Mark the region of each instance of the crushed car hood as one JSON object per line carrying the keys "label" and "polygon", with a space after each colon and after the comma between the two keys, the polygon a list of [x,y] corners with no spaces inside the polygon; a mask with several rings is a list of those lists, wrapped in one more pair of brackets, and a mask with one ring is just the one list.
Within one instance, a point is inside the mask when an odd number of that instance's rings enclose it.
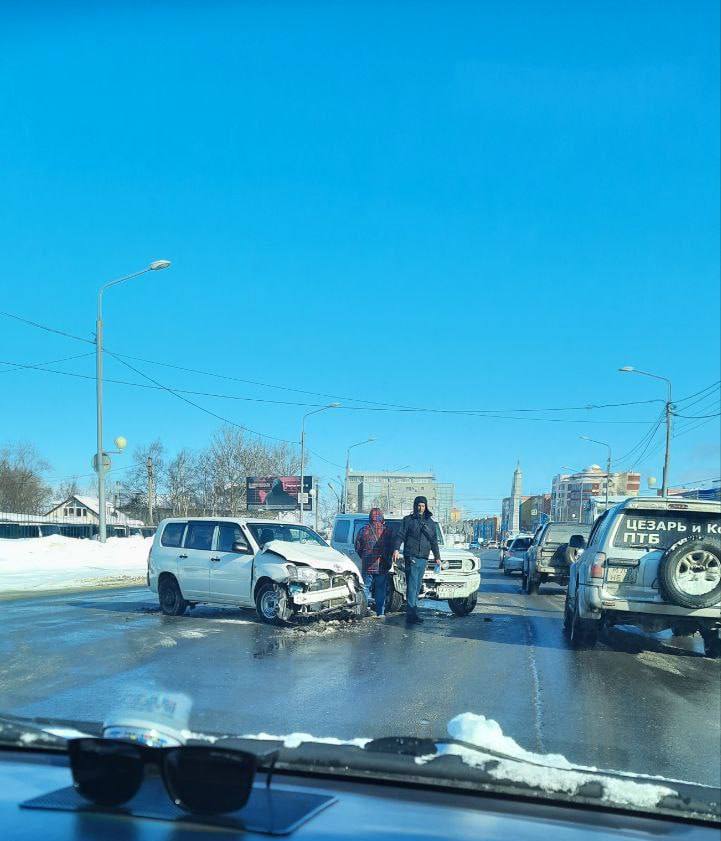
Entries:
{"label": "crushed car hood", "polygon": [[271,553],[281,556],[291,563],[304,564],[320,570],[328,570],[339,573],[346,572],[358,573],[358,567],[346,556],[333,548],[310,543],[289,542],[277,540],[267,542],[258,556],[259,559],[264,553]]}

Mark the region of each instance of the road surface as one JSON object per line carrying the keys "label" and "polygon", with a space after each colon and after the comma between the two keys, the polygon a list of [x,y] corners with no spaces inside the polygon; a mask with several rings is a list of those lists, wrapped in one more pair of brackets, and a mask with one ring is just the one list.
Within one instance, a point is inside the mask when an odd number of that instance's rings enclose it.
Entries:
{"label": "road surface", "polygon": [[530,598],[520,592],[520,579],[499,573],[495,553],[485,553],[481,595],[475,612],[466,618],[453,617],[442,604],[423,611],[425,624],[409,631],[400,615],[360,621],[315,623],[287,630],[259,624],[253,612],[200,606],[182,618],[161,616],[154,595],[144,588],[101,591],[82,595],[48,596],[3,604],[3,633],[0,639],[0,711],[6,714],[100,721],[121,691],[134,685],[188,693],[194,700],[190,723],[192,731],[240,734],[305,732],[320,736],[444,735],[448,719],[468,710],[497,720],[506,734],[531,751],[562,753],[573,762],[721,785],[721,662],[702,658],[698,640],[677,648],[640,634],[616,630],[609,642],[589,651],[570,650],[561,631],[563,592],[552,584]]}

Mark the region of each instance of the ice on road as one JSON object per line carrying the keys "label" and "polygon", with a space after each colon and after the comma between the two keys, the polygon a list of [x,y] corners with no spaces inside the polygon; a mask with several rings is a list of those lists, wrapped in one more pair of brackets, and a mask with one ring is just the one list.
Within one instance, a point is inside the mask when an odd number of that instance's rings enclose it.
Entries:
{"label": "ice on road", "polygon": [[39,591],[70,589],[105,584],[131,584],[145,577],[147,566],[147,557],[153,539],[144,537],[109,538],[105,544],[95,541],[53,535],[48,537],[10,540],[0,540],[0,595]]}

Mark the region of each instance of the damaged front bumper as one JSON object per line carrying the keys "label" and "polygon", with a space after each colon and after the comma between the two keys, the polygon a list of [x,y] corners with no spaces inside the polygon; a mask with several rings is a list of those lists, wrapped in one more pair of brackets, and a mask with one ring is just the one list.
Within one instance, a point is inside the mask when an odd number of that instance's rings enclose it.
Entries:
{"label": "damaged front bumper", "polygon": [[297,582],[291,582],[287,585],[290,601],[296,612],[301,615],[317,614],[339,610],[351,609],[357,606],[362,585],[350,576],[344,579],[342,583],[338,582],[336,577],[336,581],[331,581],[330,586],[322,586],[326,582],[321,582],[321,586],[304,584]]}
{"label": "damaged front bumper", "polygon": [[466,598],[476,592],[480,587],[481,582],[479,573],[453,575],[446,573],[441,575],[433,574],[426,574],[423,579],[419,597],[423,599],[444,600],[459,598]]}

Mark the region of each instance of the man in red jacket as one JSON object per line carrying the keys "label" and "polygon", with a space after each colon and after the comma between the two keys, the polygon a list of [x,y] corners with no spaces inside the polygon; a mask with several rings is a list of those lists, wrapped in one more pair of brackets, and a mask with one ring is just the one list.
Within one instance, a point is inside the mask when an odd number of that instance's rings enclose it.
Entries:
{"label": "man in red jacket", "polygon": [[392,548],[391,543],[391,530],[386,526],[382,512],[379,508],[372,508],[369,514],[369,523],[360,530],[355,540],[355,548],[362,561],[362,572],[367,594],[375,599],[375,609],[378,616],[384,616],[387,587],[388,573],[390,568]]}

